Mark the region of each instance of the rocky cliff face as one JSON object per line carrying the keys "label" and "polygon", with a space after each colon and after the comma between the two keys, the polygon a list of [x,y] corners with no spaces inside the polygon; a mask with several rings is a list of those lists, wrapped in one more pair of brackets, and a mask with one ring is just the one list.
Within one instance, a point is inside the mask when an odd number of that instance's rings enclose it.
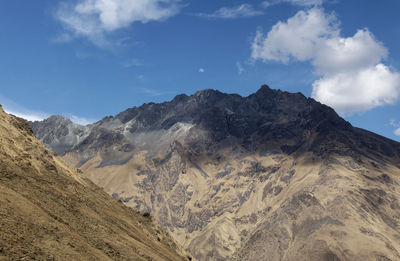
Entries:
{"label": "rocky cliff face", "polygon": [[40,122],[31,122],[30,125],[36,136],[41,137],[41,141],[50,149],[60,155],[64,154],[67,151],[72,149],[75,145],[79,143],[86,138],[89,134],[90,130],[90,126],[82,126],[75,124],[70,120],[64,117],[60,116],[52,116]]}
{"label": "rocky cliff face", "polygon": [[[84,170],[90,179],[127,205],[142,212],[149,212],[182,244],[199,260],[256,260],[395,260],[400,258],[400,238],[398,223],[400,219],[400,206],[398,200],[400,193],[400,147],[399,143],[351,126],[330,108],[302,95],[278,91],[263,86],[254,94],[247,97],[210,90],[201,91],[191,96],[179,95],[169,102],[158,104],[151,103],[129,109],[113,117],[108,117],[90,126],[86,137],[80,141],[70,144],[63,157],[69,163]],[[36,122],[37,129],[47,129],[46,122]],[[37,137],[44,141],[46,133],[37,132]],[[56,140],[61,141],[62,137],[56,135]]]}
{"label": "rocky cliff face", "polygon": [[83,176],[82,172],[68,166],[57,156],[48,150],[34,137],[31,129],[25,121],[6,114],[0,107],[0,260],[188,260],[186,256],[171,238],[150,217],[146,217],[122,204],[108,195],[101,189]]}

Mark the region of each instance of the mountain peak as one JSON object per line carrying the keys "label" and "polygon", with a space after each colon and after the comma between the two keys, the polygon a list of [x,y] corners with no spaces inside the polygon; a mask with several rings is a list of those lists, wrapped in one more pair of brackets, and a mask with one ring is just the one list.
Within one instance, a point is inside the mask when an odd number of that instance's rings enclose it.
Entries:
{"label": "mountain peak", "polygon": [[257,92],[271,91],[273,89],[271,88],[270,87],[270,86],[266,84],[263,84],[259,89]]}
{"label": "mountain peak", "polygon": [[69,118],[59,115],[53,115],[49,117],[43,120],[50,123],[59,124],[72,124],[72,122]]}
{"label": "mountain peak", "polygon": [[185,94],[178,94],[180,95],[176,95],[172,101],[173,102],[179,102],[183,101],[189,97]]}
{"label": "mountain peak", "polygon": [[214,89],[208,88],[206,89],[205,89],[198,91],[194,94],[196,96],[208,94],[211,94],[220,93],[219,91]]}
{"label": "mountain peak", "polygon": [[[315,252],[322,254],[306,260],[356,260],[361,250],[368,257],[383,249],[382,238],[365,232],[375,221],[379,232],[388,235],[397,235],[399,221],[398,194],[391,186],[399,184],[400,144],[356,129],[335,113],[333,109],[301,94],[274,90],[264,84],[257,92],[247,97],[206,89],[189,96],[179,95],[173,101],[157,104],[153,103],[129,109],[113,118],[97,122],[63,157],[70,163],[88,172],[94,182],[119,198],[127,205],[142,212],[149,212],[199,260],[234,260],[234,252],[242,260],[295,260]],[[63,132],[49,128],[35,128],[35,134],[39,136],[48,133],[54,136],[51,146],[62,145],[65,139],[57,139]],[[370,251],[362,250],[353,244],[347,245],[342,242],[352,242],[355,237],[360,247],[371,241]],[[391,252],[392,247],[384,253],[391,260],[397,260]],[[346,234],[353,224],[360,224],[361,228]],[[390,242],[400,246],[400,241],[393,236]],[[363,220],[362,215],[375,218]],[[340,254],[345,252],[350,254],[345,258]],[[382,190],[375,189],[382,185]]]}
{"label": "mountain peak", "polygon": [[212,100],[214,98],[219,97],[224,94],[220,92],[220,91],[212,89],[206,89],[198,91],[191,97],[194,97],[201,100]]}
{"label": "mountain peak", "polygon": [[262,85],[260,88],[259,88],[255,94],[255,95],[260,96],[270,95],[277,92],[277,90],[274,90],[270,88],[267,84]]}

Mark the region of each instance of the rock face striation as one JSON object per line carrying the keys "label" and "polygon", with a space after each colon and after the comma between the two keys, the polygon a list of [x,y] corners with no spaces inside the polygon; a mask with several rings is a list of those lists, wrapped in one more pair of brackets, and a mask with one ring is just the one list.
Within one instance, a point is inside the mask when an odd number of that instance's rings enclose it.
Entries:
{"label": "rock face striation", "polygon": [[35,138],[29,125],[23,120],[7,114],[0,107],[0,260],[184,260],[188,260],[185,254],[169,236],[151,219],[127,207],[110,196],[83,176],[82,172],[70,167]]}
{"label": "rock face striation", "polygon": [[[65,125],[68,132],[58,131],[59,124],[52,127],[45,121],[31,123],[36,136],[51,148],[66,148],[58,151],[68,163],[85,171],[88,178],[127,205],[141,212],[150,212],[161,225],[198,260],[400,260],[400,144],[370,132],[354,127],[337,115],[333,109],[299,93],[290,93],[274,90],[265,85],[248,97],[211,90],[200,91],[191,96],[178,95],[172,101],[159,104],[151,103],[132,108],[88,126]],[[75,135],[77,129],[84,130],[80,138],[71,143],[69,137]],[[45,140],[51,132],[51,143]]]}

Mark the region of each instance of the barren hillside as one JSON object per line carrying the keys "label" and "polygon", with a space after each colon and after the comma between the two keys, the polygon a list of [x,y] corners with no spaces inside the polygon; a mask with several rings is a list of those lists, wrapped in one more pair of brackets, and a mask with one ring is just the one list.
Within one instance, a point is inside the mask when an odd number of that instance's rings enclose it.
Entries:
{"label": "barren hillside", "polygon": [[5,113],[0,107],[0,260],[185,260],[184,254],[169,236],[149,217],[144,216],[114,199],[83,176],[82,172],[68,166],[57,156],[48,150],[34,137],[30,127],[24,120],[16,118]]}
{"label": "barren hillside", "polygon": [[[400,213],[400,143],[352,126],[336,114],[334,110],[300,94],[275,91],[264,85],[258,92],[247,97],[210,90],[201,91],[191,96],[179,95],[169,102],[159,104],[151,103],[129,109],[113,117],[107,117],[92,125],[85,126],[85,137],[63,152],[63,159],[84,171],[89,179],[132,208],[144,212],[150,212],[166,230],[198,260],[400,260],[400,235],[399,231]],[[56,134],[49,121],[31,123],[35,132],[50,148],[63,138]],[[65,132],[65,137],[73,134],[60,126],[59,134]]]}

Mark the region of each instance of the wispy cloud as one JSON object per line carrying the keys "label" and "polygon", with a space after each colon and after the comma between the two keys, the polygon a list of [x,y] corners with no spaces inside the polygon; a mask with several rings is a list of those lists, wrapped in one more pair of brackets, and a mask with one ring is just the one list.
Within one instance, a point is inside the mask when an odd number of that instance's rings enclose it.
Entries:
{"label": "wispy cloud", "polygon": [[199,71],[199,73],[204,73],[205,71],[205,69],[204,68],[200,68]]}
{"label": "wispy cloud", "polygon": [[251,17],[257,16],[265,14],[264,10],[261,9],[266,9],[273,6],[285,3],[298,6],[319,6],[323,4],[326,0],[271,0],[269,1],[264,1],[256,7],[250,4],[246,3],[234,6],[226,7],[222,7],[211,13],[198,13],[197,16],[210,19],[231,19]]}
{"label": "wispy cloud", "polygon": [[[24,119],[30,121],[41,121],[51,116],[51,114],[49,113],[29,109],[25,107],[18,104],[12,100],[0,95],[0,104],[2,104],[4,111],[8,113]],[[73,122],[78,124],[85,125],[95,122],[97,119],[81,117],[70,113],[62,113],[63,116],[69,118]]]}
{"label": "wispy cloud", "polygon": [[273,26],[266,36],[258,29],[252,45],[252,60],[275,61],[287,64],[292,61],[310,62],[315,67],[315,73],[322,77],[313,83],[312,97],[321,102],[331,106],[342,115],[348,115],[369,110],[376,107],[394,103],[400,95],[400,74],[390,67],[381,62],[388,56],[388,51],[382,43],[375,39],[374,35],[367,29],[360,29],[352,37],[342,37],[339,26],[340,22],[334,14],[325,13],[323,9],[315,7],[305,11],[300,11],[285,22],[279,22]]}
{"label": "wispy cloud", "polygon": [[390,126],[395,127],[400,127],[400,122],[394,119],[391,119],[389,122]]}
{"label": "wispy cloud", "polygon": [[12,100],[0,95],[0,105],[1,103],[4,110],[4,111],[8,113],[27,120],[30,121],[39,121],[44,119],[48,117],[50,115],[49,114],[42,112],[29,109],[25,108],[25,107],[18,104]]}
{"label": "wispy cloud", "polygon": [[245,70],[243,66],[240,62],[236,62],[236,64],[237,70],[239,75],[241,75]]}
{"label": "wispy cloud", "polygon": [[51,39],[51,42],[56,43],[67,43],[72,41],[73,40],[73,36],[71,34],[67,33],[63,33]]}
{"label": "wispy cloud", "polygon": [[143,60],[134,58],[135,59],[132,59],[123,63],[123,65],[125,68],[138,67],[139,67],[144,65],[144,61]]}
{"label": "wispy cloud", "polygon": [[73,115],[75,114],[69,113],[64,113],[61,115],[69,119],[74,123],[81,125],[86,125],[91,124],[98,121],[98,119],[93,118],[89,118]]}
{"label": "wispy cloud", "polygon": [[161,96],[165,94],[164,92],[159,90],[148,88],[137,88],[139,89],[135,89],[140,92],[148,95],[152,97]]}
{"label": "wispy cloud", "polygon": [[324,0],[268,0],[270,1],[265,1],[261,3],[261,6],[264,8],[268,8],[268,7],[280,4],[286,3],[299,6],[317,6],[321,5],[326,1]]}
{"label": "wispy cloud", "polygon": [[29,121],[40,121],[48,117],[50,115],[42,113],[31,111],[28,110],[24,112],[16,111],[8,109],[5,106],[4,110],[9,114],[11,114]]}
{"label": "wispy cloud", "polygon": [[139,1],[119,0],[80,0],[74,3],[65,1],[59,7],[55,15],[56,19],[60,21],[69,35],[73,37],[85,37],[99,47],[104,48],[110,47],[110,43],[106,36],[119,29],[128,27],[137,22],[146,23],[152,21],[160,21],[165,20],[172,16],[178,14],[183,7],[180,0],[143,0]]}
{"label": "wispy cloud", "polygon": [[230,7],[222,7],[214,12],[212,13],[200,13],[196,16],[212,19],[230,19],[241,18],[257,16],[264,14],[263,11],[258,10],[253,7],[252,5],[248,4],[241,4],[241,5]]}

